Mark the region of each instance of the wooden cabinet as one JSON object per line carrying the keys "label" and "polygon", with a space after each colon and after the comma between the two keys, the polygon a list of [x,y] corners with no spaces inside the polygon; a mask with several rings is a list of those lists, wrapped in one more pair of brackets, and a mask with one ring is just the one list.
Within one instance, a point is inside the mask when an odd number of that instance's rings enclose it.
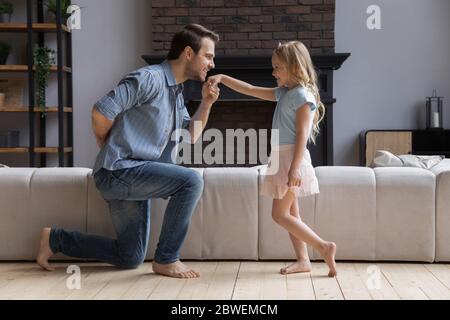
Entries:
{"label": "wooden cabinet", "polygon": [[450,158],[450,130],[368,130],[361,133],[360,139],[361,143],[360,152],[360,162],[361,166],[370,166],[377,151],[378,150],[385,150],[397,155],[405,154],[426,155],[441,155]]}

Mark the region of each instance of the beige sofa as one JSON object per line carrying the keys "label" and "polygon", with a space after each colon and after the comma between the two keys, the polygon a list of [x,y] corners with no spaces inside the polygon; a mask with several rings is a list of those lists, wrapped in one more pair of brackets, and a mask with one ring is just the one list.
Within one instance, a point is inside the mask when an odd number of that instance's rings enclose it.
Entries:
{"label": "beige sofa", "polygon": [[[416,168],[320,167],[315,169],[319,182],[321,194],[300,199],[300,207],[303,220],[324,238],[335,241],[338,245],[337,260],[395,261],[450,261],[450,160],[445,160],[430,171]],[[109,217],[108,207],[95,187],[90,168],[16,168],[0,170],[0,260],[33,260],[37,249],[40,229],[45,226],[54,226],[114,237],[114,232]],[[288,234],[271,220],[271,200],[259,194],[260,173],[261,167],[250,168],[213,168],[197,169],[203,176],[205,185],[204,192],[194,214],[187,239],[181,253],[183,259],[269,260],[294,258]],[[167,200],[154,199],[151,206],[151,237],[147,259],[152,259]],[[311,259],[320,259],[319,255],[311,250]]]}

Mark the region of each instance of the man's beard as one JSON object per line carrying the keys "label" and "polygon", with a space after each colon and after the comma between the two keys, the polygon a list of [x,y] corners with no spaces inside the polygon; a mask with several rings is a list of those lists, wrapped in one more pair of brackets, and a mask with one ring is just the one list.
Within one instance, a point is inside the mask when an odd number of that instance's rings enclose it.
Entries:
{"label": "man's beard", "polygon": [[207,79],[203,79],[202,76],[203,71],[200,71],[200,72],[189,68],[188,71],[188,78],[191,80],[203,82]]}

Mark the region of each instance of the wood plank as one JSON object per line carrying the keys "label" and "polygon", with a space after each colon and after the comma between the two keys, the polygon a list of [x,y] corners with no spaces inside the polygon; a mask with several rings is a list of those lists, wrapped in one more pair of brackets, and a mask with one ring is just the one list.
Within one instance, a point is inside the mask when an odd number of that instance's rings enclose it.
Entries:
{"label": "wood plank", "polygon": [[[302,273],[292,274],[286,276],[287,296],[287,300],[315,300],[316,298],[315,294],[312,280],[311,276],[311,272],[306,273]],[[291,263],[293,262],[286,262],[286,266]]]}
{"label": "wood plank", "polygon": [[370,295],[368,287],[366,281],[356,269],[354,263],[339,263],[338,273],[337,278],[339,285],[345,299],[346,300],[372,300],[372,296]]}
{"label": "wood plank", "polygon": [[148,300],[175,300],[182,290],[185,285],[186,285],[188,281],[196,281],[196,279],[178,279],[160,276],[162,279],[156,286],[148,298]]}
{"label": "wood plank", "polygon": [[[29,152],[29,148],[24,147],[20,147],[18,148],[0,148],[0,153],[27,153]],[[35,152],[38,153],[58,153],[58,147],[37,147],[39,148],[35,148]],[[64,153],[69,153],[73,151],[73,147],[65,147],[64,149]]]}
{"label": "wood plank", "polygon": [[24,270],[23,264],[19,263],[6,263],[2,262],[0,265],[0,300],[5,299],[5,300],[9,298],[9,291],[8,287],[10,287],[13,281],[21,277],[24,272],[29,270]]}
{"label": "wood plank", "polygon": [[178,300],[200,300],[204,299],[204,297],[212,281],[213,276],[218,265],[218,262],[189,262],[189,266],[195,270],[200,273],[200,278],[192,279],[189,281],[187,281],[182,291],[180,291],[176,298]]}
{"label": "wood plank", "polygon": [[141,277],[144,273],[148,274],[148,264],[140,267],[136,269],[126,270],[122,270],[118,269],[113,277],[111,277],[103,288],[94,296],[93,300],[117,300],[121,298]]}
{"label": "wood plank", "polygon": [[[27,24],[25,23],[0,23],[0,31],[7,32],[27,32]],[[56,32],[57,30],[56,23],[33,23],[31,28],[35,31],[40,32]],[[69,28],[65,25],[61,25],[63,31],[69,33],[71,32]]]}
{"label": "wood plank", "polygon": [[130,286],[119,299],[124,300],[147,300],[158,285],[162,281],[163,277],[159,275],[153,273],[152,268],[152,263],[145,263],[146,267],[135,283]]}
{"label": "wood plank", "polygon": [[368,287],[369,293],[373,300],[399,300],[400,298],[399,296],[392,287],[389,282],[381,271],[381,267],[380,264],[370,263],[355,263],[354,265],[356,270],[362,279],[367,285],[367,281],[369,280],[369,276],[371,276],[373,271],[368,268],[375,265],[380,271],[380,284],[379,288],[373,287]]}
{"label": "wood plank", "polygon": [[0,148],[0,153],[28,153],[29,149],[27,148]]}
{"label": "wood plank", "polygon": [[279,271],[280,269],[286,266],[286,262],[268,262],[263,264],[262,273],[263,271],[263,279],[261,291],[261,300],[287,300],[287,275],[282,275]]}
{"label": "wood plank", "polygon": [[[64,268],[64,274],[62,278],[52,286],[51,286],[44,292],[42,294],[43,299],[50,300],[64,300],[68,298],[73,292],[78,289],[72,289],[68,287],[67,282],[73,274],[67,272],[69,266],[74,265],[79,265],[81,273],[80,276],[81,277],[80,282],[81,288],[83,288],[84,283],[89,274],[87,271],[91,265],[87,263],[77,263],[74,262],[70,263],[66,263],[60,267]],[[56,262],[51,264],[58,268],[58,264]]]}
{"label": "wood plank", "polygon": [[280,268],[285,266],[285,262],[242,262],[241,265],[232,300],[249,300],[253,299],[262,300],[287,299],[286,276],[280,274],[279,272]]}
{"label": "wood plank", "polygon": [[409,274],[415,278],[419,284],[419,285],[422,290],[430,299],[435,300],[442,300],[440,299],[449,300],[450,298],[450,289],[441,282],[422,264],[409,264],[404,266]]}
{"label": "wood plank", "polygon": [[250,300],[252,299],[257,300],[261,300],[261,288],[263,276],[263,273],[261,264],[257,262],[241,262],[241,263],[232,298],[232,300]]}
{"label": "wood plank", "polygon": [[10,280],[7,285],[3,287],[0,293],[0,299],[16,300],[43,299],[43,294],[48,288],[52,286],[62,278],[64,274],[64,270],[60,269],[54,272],[48,272],[44,271],[36,264],[26,264],[19,267],[9,275],[15,277]]}
{"label": "wood plank", "polygon": [[[328,277],[328,266],[324,263],[313,263],[313,266],[311,274],[312,279],[316,297],[317,300],[343,300],[344,297],[338,283],[336,278],[332,278]],[[340,264],[338,264],[338,274],[339,272],[339,268]]]}
{"label": "wood plank", "polygon": [[[11,107],[5,106],[7,107],[2,107],[0,108],[0,112],[14,112],[25,113],[29,112],[29,108],[25,106],[21,107]],[[58,107],[46,107],[44,112],[50,113],[54,113],[58,112]],[[73,113],[73,108],[69,107],[64,107],[63,110],[66,113]],[[37,113],[42,112],[40,108],[35,107],[33,110]]]}
{"label": "wood plank", "polygon": [[240,262],[220,261],[212,277],[211,282],[206,293],[205,294],[204,299],[209,300],[228,300],[232,299],[234,289],[240,265]]}
{"label": "wood plank", "polygon": [[447,264],[424,264],[425,268],[429,271],[445,286],[449,289],[450,289],[450,266]]}
{"label": "wood plank", "polygon": [[[446,264],[372,263],[338,263],[338,279],[327,277],[328,268],[325,263],[313,263],[313,272],[285,276],[279,274],[279,268],[287,264],[283,262],[188,262],[191,266],[201,272],[201,278],[185,280],[174,279],[152,274],[151,263],[147,263],[136,270],[123,270],[101,263],[75,263],[81,267],[81,290],[68,290],[66,283],[70,275],[65,272],[70,263],[54,263],[58,271],[53,272],[45,272],[34,263],[0,263],[0,299],[113,299],[161,299],[165,300],[186,299],[206,300],[217,299],[240,299],[263,300],[281,299],[374,299],[450,299],[450,266]],[[367,268],[372,265],[378,266],[381,271],[381,289],[373,289],[366,287],[369,275]]]}
{"label": "wood plank", "polygon": [[86,273],[86,277],[82,281],[80,290],[74,290],[64,299],[69,300],[90,300],[94,298],[108,283],[111,279],[115,277],[120,270],[116,267],[105,264],[94,264],[81,267],[81,273],[82,275]]}
{"label": "wood plank", "polygon": [[[0,72],[24,72],[28,71],[28,65],[0,65]],[[71,67],[63,66],[63,71],[67,73],[71,73],[72,71]],[[52,72],[56,72],[57,71],[57,67],[56,65],[52,65],[50,68],[51,73]],[[33,66],[33,70],[36,70],[36,66]]]}
{"label": "wood plank", "polygon": [[429,298],[420,287],[418,280],[414,275],[408,272],[408,268],[403,264],[397,263],[388,263],[380,265],[381,270],[386,277],[389,282],[401,299],[406,300],[428,300]]}

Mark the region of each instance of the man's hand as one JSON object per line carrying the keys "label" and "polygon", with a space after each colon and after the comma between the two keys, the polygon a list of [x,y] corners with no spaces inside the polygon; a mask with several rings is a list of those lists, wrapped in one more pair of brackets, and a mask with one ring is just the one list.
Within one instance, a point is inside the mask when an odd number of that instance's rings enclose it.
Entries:
{"label": "man's hand", "polygon": [[217,74],[219,75],[210,76],[207,81],[207,83],[208,83],[212,86],[218,86],[222,81],[222,76],[221,74]]}
{"label": "man's hand", "polygon": [[100,149],[104,146],[105,142],[105,140],[100,140],[99,138],[95,139],[97,140],[97,144]]}
{"label": "man's hand", "polygon": [[96,138],[97,144],[99,148],[102,148],[106,141],[108,137],[114,121],[108,119],[99,112],[94,107],[92,110],[92,124],[93,132]]}
{"label": "man's hand", "polygon": [[209,81],[205,82],[202,89],[202,93],[203,101],[209,105],[211,106],[214,102],[216,102],[220,94],[220,90],[217,85],[218,84],[214,85]]}

